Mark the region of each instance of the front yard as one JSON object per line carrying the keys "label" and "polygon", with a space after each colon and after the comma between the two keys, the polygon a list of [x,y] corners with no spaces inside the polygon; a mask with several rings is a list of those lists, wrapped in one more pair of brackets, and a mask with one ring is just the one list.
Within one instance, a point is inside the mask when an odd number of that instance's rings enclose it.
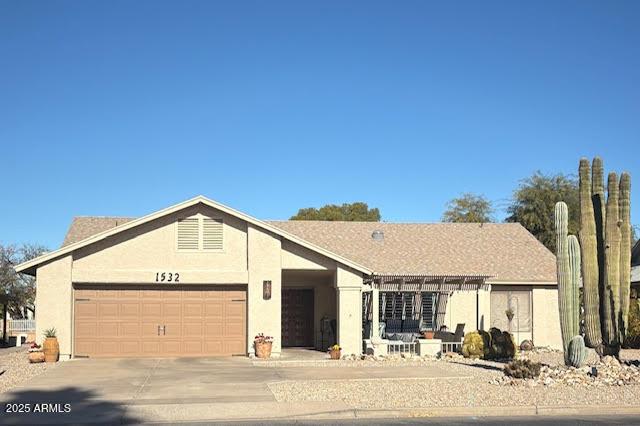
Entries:
{"label": "front yard", "polygon": [[[394,359],[388,360],[366,359],[340,362],[344,366],[382,368],[387,365],[423,366],[436,365],[461,377],[345,380],[306,380],[275,382],[268,385],[279,402],[324,401],[340,401],[356,408],[394,409],[398,408],[498,406],[554,406],[639,405],[638,398],[640,391],[640,369],[636,360],[640,358],[640,350],[624,350],[622,354],[623,366],[600,364],[595,353],[590,355],[589,364],[598,366],[599,378],[590,377],[591,368],[581,370],[565,369],[561,352],[529,352],[526,356],[547,366],[538,380],[505,380],[502,370],[504,363],[480,360],[471,360],[460,357]],[[618,374],[626,380],[617,380]]]}
{"label": "front yard", "polygon": [[27,356],[28,345],[24,345],[21,347],[0,348],[0,372],[4,371],[0,376],[0,394],[10,389],[33,380],[36,380],[35,377],[44,372],[57,367],[60,363],[39,363],[33,364],[29,363]]}

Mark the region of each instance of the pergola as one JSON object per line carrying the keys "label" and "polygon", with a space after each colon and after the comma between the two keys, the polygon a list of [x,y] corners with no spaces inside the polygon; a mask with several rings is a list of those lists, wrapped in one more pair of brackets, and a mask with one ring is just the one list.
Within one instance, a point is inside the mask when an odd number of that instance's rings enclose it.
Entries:
{"label": "pergola", "polygon": [[[455,291],[476,291],[476,300],[478,291],[487,289],[486,280],[492,276],[486,275],[408,275],[390,274],[388,275],[372,275],[364,279],[364,284],[369,287],[370,294],[371,316],[372,323],[371,328],[375,333],[379,328],[380,306],[379,292],[388,293],[410,293],[415,295],[414,302],[420,318],[422,314],[422,293],[436,293],[437,298],[435,304],[437,313],[436,317],[441,321],[444,315],[448,298]],[[476,311],[478,311],[478,303],[476,302]],[[436,327],[440,325],[436,319]]]}

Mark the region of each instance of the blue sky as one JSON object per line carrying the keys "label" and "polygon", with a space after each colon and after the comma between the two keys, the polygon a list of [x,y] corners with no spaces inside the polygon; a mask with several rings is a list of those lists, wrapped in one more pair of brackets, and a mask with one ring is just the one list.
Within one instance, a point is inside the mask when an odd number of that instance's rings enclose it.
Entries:
{"label": "blue sky", "polygon": [[[504,209],[518,181],[536,171],[575,173],[580,156],[602,155],[607,169],[626,170],[640,178],[640,1],[464,2],[264,2],[117,2],[1,1],[0,6],[0,138],[4,183],[0,223],[0,243],[37,242],[57,248],[73,215],[143,215],[201,193],[264,220],[287,218],[302,207],[361,200],[380,208],[385,221],[438,222],[447,201],[465,191],[483,194]],[[632,221],[640,225],[640,214],[634,209]]]}

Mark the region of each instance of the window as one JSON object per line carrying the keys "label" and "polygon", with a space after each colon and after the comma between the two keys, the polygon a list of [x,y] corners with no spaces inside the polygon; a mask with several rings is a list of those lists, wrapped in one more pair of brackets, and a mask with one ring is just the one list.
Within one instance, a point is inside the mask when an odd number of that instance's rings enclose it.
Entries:
{"label": "window", "polygon": [[[531,331],[531,290],[491,290],[490,303],[491,313],[490,311],[491,326],[503,330],[514,332],[527,332]],[[510,310],[513,312],[513,317],[510,323],[505,311]]]}
{"label": "window", "polygon": [[190,217],[177,220],[176,235],[176,246],[178,251],[221,251],[223,248],[223,220],[212,218],[200,215]]}

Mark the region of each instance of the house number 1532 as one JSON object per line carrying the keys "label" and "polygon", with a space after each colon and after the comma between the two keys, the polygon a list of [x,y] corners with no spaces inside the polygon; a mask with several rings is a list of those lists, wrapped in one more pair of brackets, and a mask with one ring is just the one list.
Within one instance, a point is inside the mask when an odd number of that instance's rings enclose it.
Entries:
{"label": "house number 1532", "polygon": [[178,283],[179,281],[179,273],[167,272],[157,272],[156,275],[155,282],[171,282]]}

